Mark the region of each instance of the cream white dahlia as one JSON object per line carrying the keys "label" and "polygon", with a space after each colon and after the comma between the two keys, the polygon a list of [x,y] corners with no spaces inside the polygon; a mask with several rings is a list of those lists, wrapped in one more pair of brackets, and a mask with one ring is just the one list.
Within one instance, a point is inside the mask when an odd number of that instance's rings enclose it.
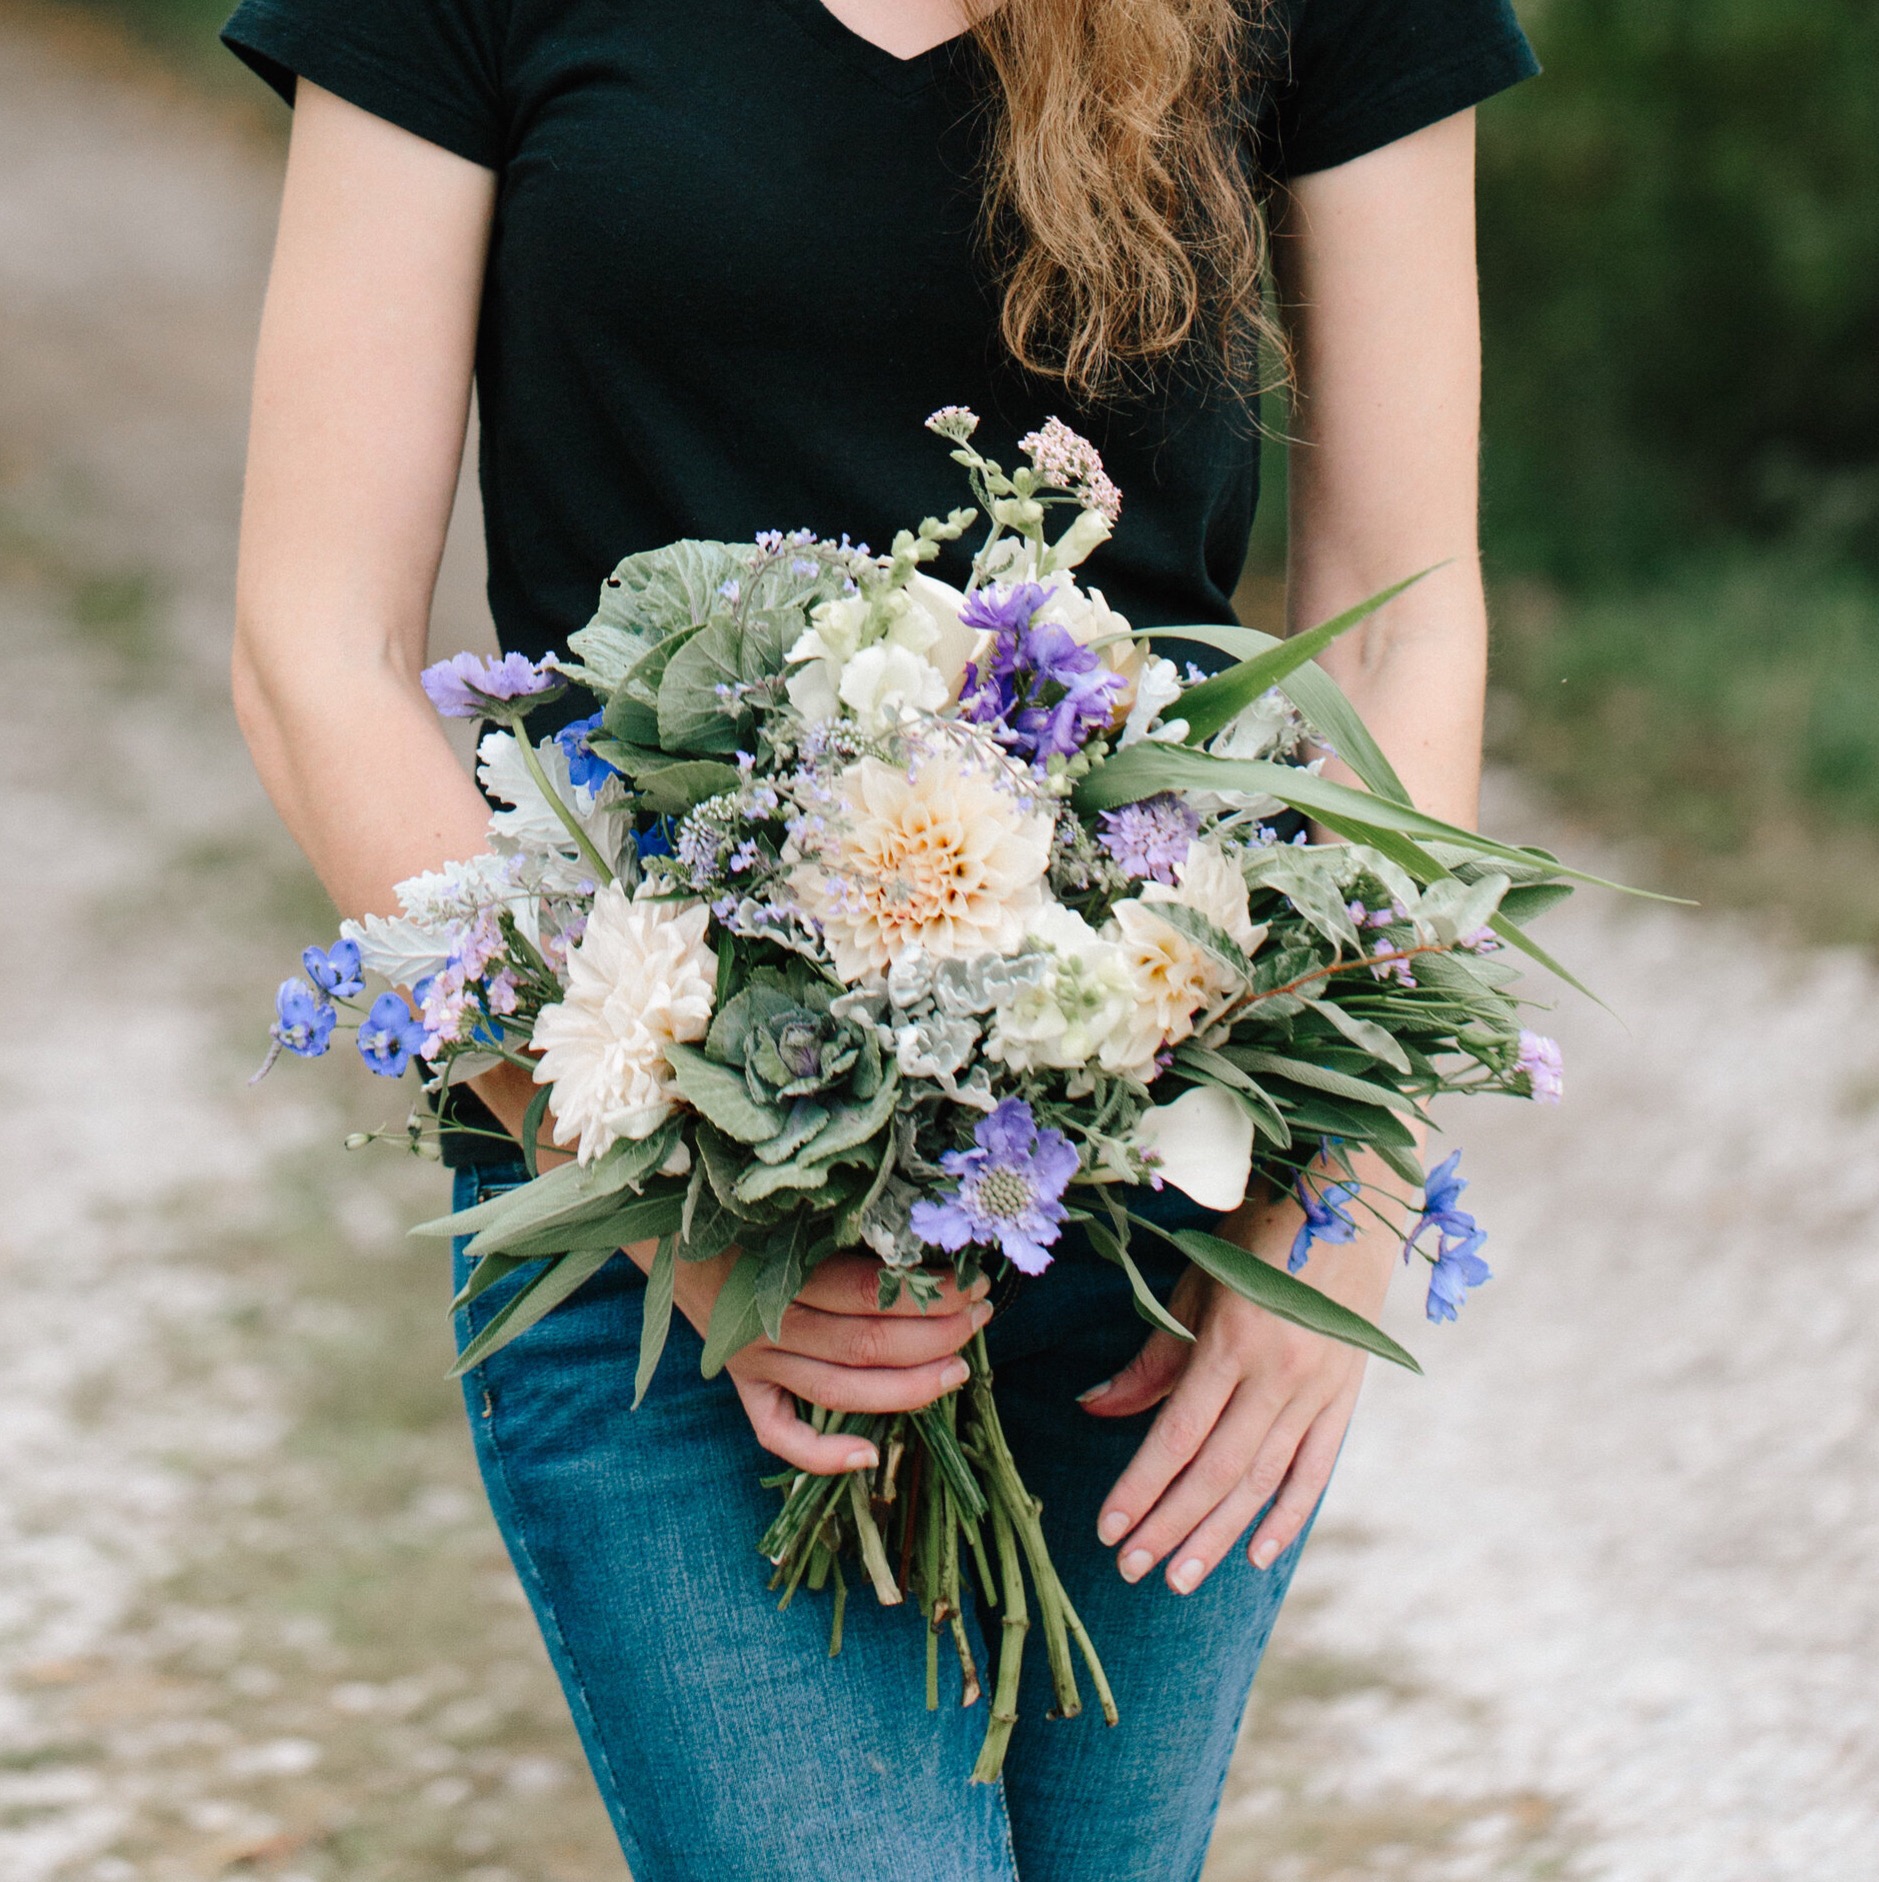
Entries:
{"label": "cream white dahlia", "polygon": [[542,1054],[534,1075],[537,1083],[552,1084],[556,1144],[578,1143],[579,1161],[590,1163],[620,1139],[645,1139],[672,1113],[675,1089],[664,1051],[670,1043],[703,1040],[711,1018],[717,958],[704,941],[709,915],[704,905],[630,901],[616,882],[598,892],[582,939],[568,957],[569,986],[562,1001],[541,1010],[531,1041]]}
{"label": "cream white dahlia", "polygon": [[1001,755],[957,746],[922,755],[907,770],[867,757],[840,773],[823,846],[794,869],[791,886],[806,911],[820,923],[835,970],[847,984],[882,974],[915,945],[935,960],[1016,950],[1024,941],[1027,921],[1042,907],[1053,821],[1024,794],[1023,774]]}

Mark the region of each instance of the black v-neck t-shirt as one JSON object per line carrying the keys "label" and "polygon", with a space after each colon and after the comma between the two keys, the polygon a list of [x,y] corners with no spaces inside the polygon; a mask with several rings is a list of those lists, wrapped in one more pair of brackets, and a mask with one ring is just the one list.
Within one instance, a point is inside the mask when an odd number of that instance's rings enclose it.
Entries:
{"label": "black v-neck t-shirt", "polygon": [[[1094,438],[1125,498],[1119,528],[1086,573],[1137,626],[1228,621],[1257,499],[1258,446],[1246,404],[1195,359],[1174,362],[1144,394],[1096,411],[1012,362],[999,340],[999,294],[977,237],[990,75],[969,39],[901,61],[843,26],[818,0],[244,0],[224,31],[227,44],[291,101],[296,74],[499,175],[476,358],[491,611],[504,647],[539,657],[587,620],[603,577],[622,556],[689,535],[733,540],[796,526],[873,543],[967,499],[959,474],[921,420],[944,404],[976,409],[985,450],[1012,463],[1017,439],[1052,413]],[[1347,161],[1482,100],[1537,68],[1507,0],[1283,0],[1253,50],[1263,77],[1246,105],[1248,159],[1273,181]]]}

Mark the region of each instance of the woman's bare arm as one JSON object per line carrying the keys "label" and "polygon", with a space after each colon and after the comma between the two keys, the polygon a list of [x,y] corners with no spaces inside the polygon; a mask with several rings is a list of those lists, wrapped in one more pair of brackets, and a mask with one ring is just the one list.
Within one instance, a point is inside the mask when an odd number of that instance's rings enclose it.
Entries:
{"label": "woman's bare arm", "polygon": [[[1422,568],[1449,563],[1340,642],[1326,659],[1421,806],[1450,820],[1473,821],[1485,658],[1485,614],[1475,545],[1479,355],[1474,248],[1472,114],[1464,114],[1338,168],[1300,178],[1277,230],[1278,275],[1297,354],[1298,413],[1290,459],[1290,618],[1293,629],[1311,626]],[[1198,1334],[1192,1347],[1156,1332],[1128,1368],[1085,1400],[1095,1415],[1128,1416],[1167,1399],[1147,1438],[1106,1501],[1098,1529],[1132,1582],[1166,1559],[1169,1586],[1188,1593],[1224,1558],[1268,1499],[1276,1499],[1248,1545],[1254,1564],[1265,1568],[1296,1537],[1323,1492],[1360,1389],[1364,1360],[1353,1349],[1290,1326],[1191,1269],[1178,1286],[1173,1308]],[[1349,1245],[1316,1244],[1308,1282],[1371,1319],[1380,1310],[1401,1242],[1388,1226],[1359,1216],[1366,1225]],[[1283,1261],[1301,1215],[1294,1202],[1249,1202],[1223,1231],[1271,1261]],[[1361,1160],[1358,1174],[1387,1193],[1400,1188],[1380,1166]]]}
{"label": "woman's bare arm", "polygon": [[420,686],[432,596],[463,450],[483,267],[495,187],[493,174],[304,83],[299,92],[277,247],[261,326],[241,539],[233,681],[237,711],[264,785],[342,913],[396,913],[396,882],[484,848],[487,807],[453,752]]}
{"label": "woman's bare arm", "polygon": [[[396,882],[485,848],[488,807],[453,752],[421,687],[430,608],[463,447],[494,176],[304,82],[300,88],[277,249],[262,326],[242,532],[233,681],[238,713],[264,785],[344,913],[396,912]],[[796,1415],[794,1392],[836,1409],[897,1410],[926,1404],[965,1376],[955,1354],[985,1317],[982,1282],[970,1301],[948,1290],[932,1314],[876,1312],[874,1263],[848,1255],[821,1264],[775,1343],[760,1338],[727,1367],[761,1443],[800,1468],[830,1472],[851,1466],[854,1441],[818,1434]],[[727,1267],[723,1261],[680,1264],[674,1298],[702,1331]],[[506,1066],[477,1080],[477,1090],[513,1131],[531,1096],[526,1074]],[[646,1266],[651,1245],[627,1251]]]}

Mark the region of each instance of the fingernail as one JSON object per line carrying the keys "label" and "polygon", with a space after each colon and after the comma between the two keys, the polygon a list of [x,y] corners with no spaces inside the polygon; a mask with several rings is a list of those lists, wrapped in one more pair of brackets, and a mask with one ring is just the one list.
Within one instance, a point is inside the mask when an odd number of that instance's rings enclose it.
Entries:
{"label": "fingernail", "polygon": [[990,1304],[982,1301],[971,1310],[971,1323],[975,1331],[984,1327],[992,1319],[994,1310]]}
{"label": "fingernail", "polygon": [[1190,1558],[1178,1564],[1169,1577],[1172,1587],[1181,1594],[1188,1594],[1198,1585],[1204,1573],[1204,1564],[1199,1558]]}
{"label": "fingernail", "polygon": [[966,1362],[956,1359],[947,1366],[942,1375],[942,1384],[945,1389],[954,1389],[964,1384],[970,1376],[970,1367]]}
{"label": "fingernail", "polygon": [[1107,1379],[1094,1385],[1078,1395],[1077,1403],[1087,1405],[1104,1396],[1110,1392],[1114,1383],[1113,1379]]}
{"label": "fingernail", "polygon": [[1119,1565],[1121,1575],[1124,1580],[1131,1583],[1138,1582],[1153,1564],[1153,1556],[1145,1549],[1135,1549],[1123,1556]]}
{"label": "fingernail", "polygon": [[869,1449],[858,1449],[849,1454],[844,1467],[851,1471],[874,1468],[878,1461],[877,1454]]}
{"label": "fingernail", "polygon": [[1254,1567],[1262,1571],[1270,1568],[1281,1552],[1281,1544],[1275,1539],[1269,1539],[1258,1544],[1252,1553],[1251,1560]]}
{"label": "fingernail", "polygon": [[1130,1526],[1130,1519],[1125,1511],[1113,1509],[1103,1513],[1098,1526],[1099,1539],[1107,1546],[1120,1540]]}

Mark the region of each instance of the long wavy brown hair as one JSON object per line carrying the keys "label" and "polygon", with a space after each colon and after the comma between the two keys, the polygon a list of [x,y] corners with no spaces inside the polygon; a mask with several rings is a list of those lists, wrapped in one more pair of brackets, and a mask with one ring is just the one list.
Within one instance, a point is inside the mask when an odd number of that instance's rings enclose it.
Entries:
{"label": "long wavy brown hair", "polygon": [[976,0],[971,30],[1000,82],[986,190],[986,228],[1004,281],[1003,336],[1016,359],[1089,399],[1111,393],[1200,337],[1236,383],[1256,384],[1262,343],[1282,346],[1262,299],[1266,239],[1254,188],[1239,158],[1249,47],[1270,0]]}

